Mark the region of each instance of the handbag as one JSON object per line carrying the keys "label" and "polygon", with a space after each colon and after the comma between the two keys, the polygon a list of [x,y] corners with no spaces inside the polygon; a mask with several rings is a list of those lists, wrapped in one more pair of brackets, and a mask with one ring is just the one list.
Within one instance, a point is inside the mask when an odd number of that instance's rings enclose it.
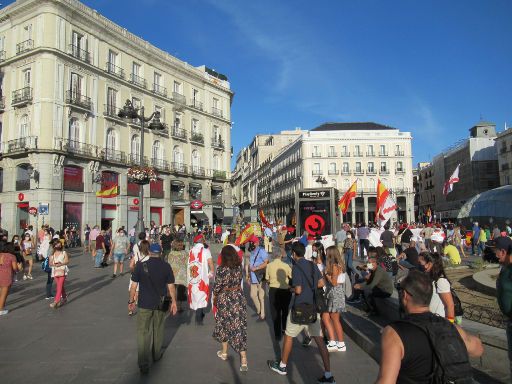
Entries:
{"label": "handbag", "polygon": [[[156,309],[166,313],[169,309],[171,302],[171,297],[167,296],[167,294],[165,295],[158,295],[159,297],[159,301],[158,305]],[[154,292],[158,294],[158,292],[154,285],[148,270],[147,262],[145,262],[141,265],[143,265],[143,269],[144,271],[147,275]]]}
{"label": "handbag", "polygon": [[[316,322],[318,310],[317,305],[317,300],[318,290],[313,288],[308,279],[303,269],[297,264],[295,264],[304,275],[309,288],[313,291],[313,304],[305,303],[295,304],[296,296],[294,294],[294,302],[292,306],[291,313],[291,322],[295,324],[304,325],[311,324]],[[314,283],[314,275],[313,278]],[[324,303],[325,305],[325,298]]]}
{"label": "handbag", "polygon": [[[455,316],[463,316],[464,312],[461,301],[460,300],[458,296],[454,290],[451,286],[451,281],[450,284],[450,290],[454,306],[454,312]],[[438,289],[437,286],[437,282],[433,282],[435,283],[436,290]]]}

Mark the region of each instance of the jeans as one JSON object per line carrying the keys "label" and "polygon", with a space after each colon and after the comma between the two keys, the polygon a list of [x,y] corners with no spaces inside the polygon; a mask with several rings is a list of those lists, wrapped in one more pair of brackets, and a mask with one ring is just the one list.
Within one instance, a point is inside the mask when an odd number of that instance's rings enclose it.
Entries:
{"label": "jeans", "polygon": [[51,275],[51,271],[47,273],[46,293],[46,295],[47,299],[48,298],[52,296],[52,287],[54,279]]}
{"label": "jeans", "polygon": [[103,250],[101,249],[97,250],[96,249],[95,262],[95,267],[100,267],[103,260]]}
{"label": "jeans", "polygon": [[351,248],[346,248],[344,251],[345,257],[345,261],[346,271],[350,279],[351,274],[355,273],[354,269],[353,268],[353,249]]}
{"label": "jeans", "polygon": [[366,256],[365,258],[364,254],[364,250],[366,250],[366,255],[368,255],[370,243],[368,239],[360,239],[359,242],[359,258],[363,260],[364,259],[368,257]]}
{"label": "jeans", "polygon": [[371,311],[376,311],[375,297],[376,298],[387,298],[391,296],[391,294],[384,291],[377,287],[373,287],[371,290],[367,289],[364,292],[364,294],[365,300]]}
{"label": "jeans", "polygon": [[158,310],[154,310],[139,308],[137,315],[137,333],[138,355],[138,364],[140,368],[146,368],[149,366],[150,352],[154,362],[160,359],[162,355],[162,347],[164,334],[165,312]]}
{"label": "jeans", "polygon": [[274,288],[270,287],[269,290],[269,298],[271,315],[274,327],[274,335],[276,340],[280,340],[282,336],[282,331],[286,330],[286,325],[289,308],[289,304],[291,299],[291,292],[287,289]]}

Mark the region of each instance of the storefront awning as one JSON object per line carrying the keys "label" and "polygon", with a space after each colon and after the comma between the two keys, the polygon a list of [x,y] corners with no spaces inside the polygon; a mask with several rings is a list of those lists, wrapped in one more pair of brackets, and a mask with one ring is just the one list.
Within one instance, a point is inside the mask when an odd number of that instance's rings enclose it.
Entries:
{"label": "storefront awning", "polygon": [[192,187],[201,189],[202,187],[203,186],[199,183],[191,182],[190,181],[189,186]]}
{"label": "storefront awning", "polygon": [[184,186],[184,182],[183,182],[179,180],[171,180],[171,185],[182,186]]}
{"label": "storefront awning", "polygon": [[198,220],[208,220],[208,218],[204,211],[191,211],[191,217],[193,216]]}
{"label": "storefront awning", "polygon": [[211,188],[213,190],[219,191],[223,191],[223,187],[221,186],[216,185],[212,185]]}

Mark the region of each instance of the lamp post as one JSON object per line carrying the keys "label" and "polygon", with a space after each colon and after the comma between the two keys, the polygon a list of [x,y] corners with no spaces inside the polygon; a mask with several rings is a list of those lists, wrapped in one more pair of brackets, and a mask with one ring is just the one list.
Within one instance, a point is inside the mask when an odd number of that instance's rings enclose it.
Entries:
{"label": "lamp post", "polygon": [[[156,111],[147,117],[143,116],[145,111],[143,105],[139,108],[135,108],[130,100],[126,100],[124,107],[119,111],[118,116],[124,119],[138,119],[140,122],[141,135],[140,136],[140,159],[139,163],[142,168],[144,164],[144,123],[150,122],[148,128],[151,130],[162,130],[166,127],[160,122],[160,112]],[[144,195],[143,184],[139,184],[139,206],[136,226],[138,233],[145,231],[144,222],[144,214],[143,216],[144,206],[143,201]]]}

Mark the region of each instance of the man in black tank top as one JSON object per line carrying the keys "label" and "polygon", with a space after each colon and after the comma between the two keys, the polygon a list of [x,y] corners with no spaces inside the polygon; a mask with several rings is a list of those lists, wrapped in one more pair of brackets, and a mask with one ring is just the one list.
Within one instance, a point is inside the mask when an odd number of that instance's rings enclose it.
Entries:
{"label": "man in black tank top", "polygon": [[435,343],[436,351],[431,348],[432,335],[430,338],[421,325],[427,324],[434,327],[439,326],[440,332],[453,332],[453,338],[457,339],[457,331],[460,336],[460,345],[464,353],[464,346],[468,354],[462,353],[462,365],[467,370],[467,374],[471,377],[471,368],[467,356],[478,357],[482,355],[483,349],[480,339],[465,332],[459,327],[450,324],[444,319],[432,314],[429,310],[429,305],[433,291],[432,282],[428,275],[413,269],[402,282],[399,292],[399,300],[404,309],[407,316],[404,320],[393,323],[384,328],[382,335],[381,348],[381,358],[379,375],[376,383],[381,384],[395,383],[402,384],[425,384],[431,382],[434,366],[440,366],[434,354],[443,357],[449,355],[444,351],[439,351],[443,346]]}

